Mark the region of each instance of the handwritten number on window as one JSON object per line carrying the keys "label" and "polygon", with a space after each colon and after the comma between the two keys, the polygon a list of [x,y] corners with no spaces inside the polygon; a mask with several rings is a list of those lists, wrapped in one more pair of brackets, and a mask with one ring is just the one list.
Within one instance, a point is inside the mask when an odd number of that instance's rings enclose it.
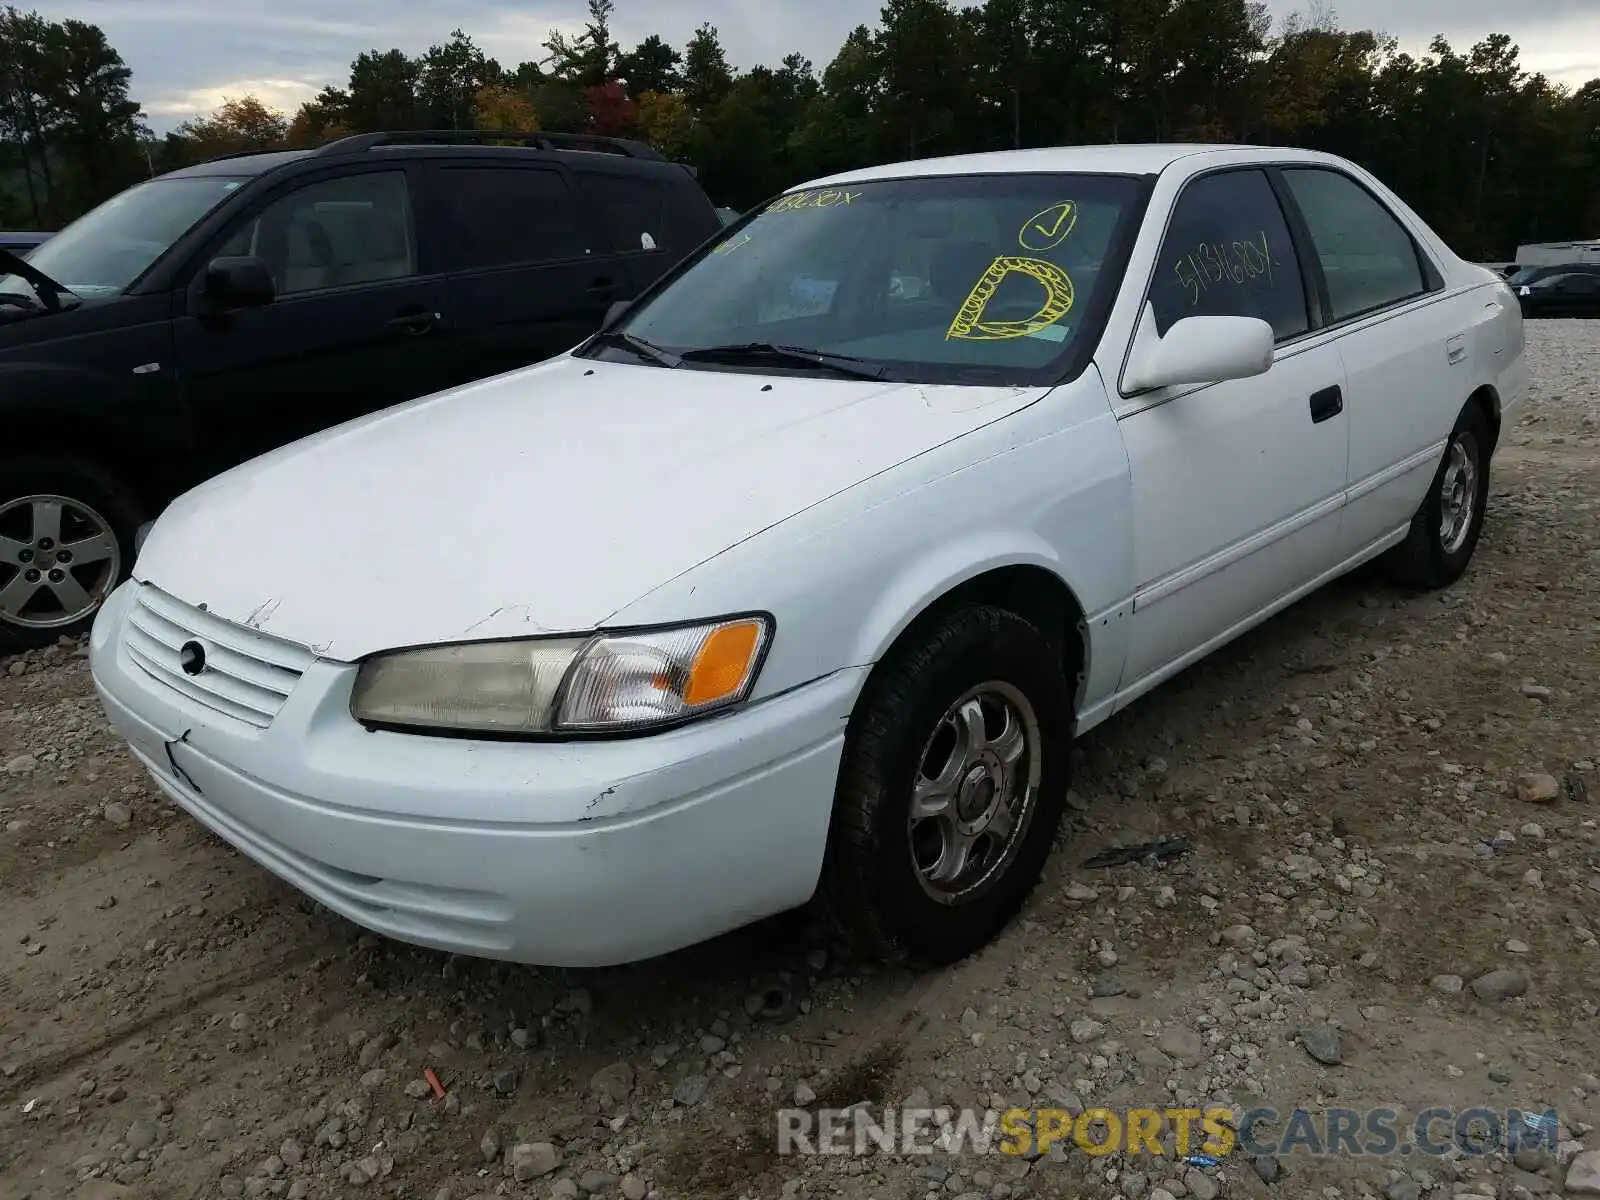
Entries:
{"label": "handwritten number on window", "polygon": [[1192,306],[1198,306],[1202,297],[1210,292],[1212,288],[1228,285],[1247,286],[1257,280],[1264,280],[1269,288],[1274,284],[1273,259],[1266,231],[1258,231],[1249,237],[1235,240],[1202,243],[1176,260],[1172,267],[1181,287],[1187,292]]}

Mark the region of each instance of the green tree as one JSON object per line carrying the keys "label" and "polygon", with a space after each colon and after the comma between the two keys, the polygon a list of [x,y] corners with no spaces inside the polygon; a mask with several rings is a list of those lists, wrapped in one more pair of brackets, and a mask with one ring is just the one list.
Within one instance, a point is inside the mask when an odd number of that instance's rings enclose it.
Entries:
{"label": "green tree", "polygon": [[682,55],[657,35],[650,35],[639,43],[634,49],[621,57],[618,63],[618,74],[626,83],[630,92],[637,97],[647,92],[666,93],[676,92],[682,88]]}
{"label": "green tree", "polygon": [[344,121],[353,129],[363,132],[398,130],[417,127],[423,115],[419,95],[423,65],[398,49],[379,51],[375,49],[360,54],[351,64]]}
{"label": "green tree", "polygon": [[708,23],[699,25],[684,51],[683,92],[690,105],[699,113],[709,112],[726,96],[733,86],[734,75],[720,41],[717,29]]}
{"label": "green tree", "polygon": [[483,88],[501,83],[502,71],[497,62],[486,56],[462,30],[456,28],[445,43],[430,47],[421,59],[417,92],[418,103],[430,127],[444,129],[472,129],[475,98]]}
{"label": "green tree", "polygon": [[50,22],[38,14],[9,7],[0,10],[0,197],[10,196],[8,207],[26,211],[32,224],[57,225],[104,199],[148,169],[142,145],[141,107],[129,98],[130,70],[97,26],[74,20]]}

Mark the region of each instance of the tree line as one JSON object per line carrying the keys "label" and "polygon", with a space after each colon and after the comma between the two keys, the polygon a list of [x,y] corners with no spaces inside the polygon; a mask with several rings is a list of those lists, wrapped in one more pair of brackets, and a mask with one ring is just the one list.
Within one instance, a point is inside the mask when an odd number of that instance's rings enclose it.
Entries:
{"label": "tree line", "polygon": [[692,163],[716,202],[744,208],[808,177],[883,161],[982,150],[1098,142],[1191,141],[1289,144],[1339,153],[1375,171],[1469,258],[1509,258],[1519,242],[1600,236],[1600,78],[1571,90],[1523,68],[1511,37],[1492,33],[1464,52],[1439,37],[1418,57],[1376,31],[1344,29],[1326,7],[1273,24],[1264,4],[1245,0],[996,0],[966,8],[947,0],[887,0],[876,27],[858,26],[822,71],[797,52],[774,66],[733,67],[713,25],[703,23],[681,49],[653,34],[625,52],[613,38],[614,0],[588,0],[587,26],[575,37],[552,31],[541,59],[506,66],[488,55],[461,29],[420,54],[374,48],[355,58],[343,86],[330,85],[289,115],[246,94],[157,138],[130,94],[131,71],[97,25],[0,9],[0,226],[56,227],[134,181],[222,153],[312,146],[352,132],[429,128],[581,132],[638,137],[673,158]]}

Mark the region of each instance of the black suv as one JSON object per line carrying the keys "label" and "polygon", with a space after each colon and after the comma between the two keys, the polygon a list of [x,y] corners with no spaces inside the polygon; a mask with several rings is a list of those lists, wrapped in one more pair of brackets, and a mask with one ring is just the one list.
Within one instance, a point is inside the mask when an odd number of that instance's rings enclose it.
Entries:
{"label": "black suv", "polygon": [[156,177],[109,200],[38,247],[27,261],[0,251],[0,649],[22,648],[86,629],[102,598],[131,568],[136,529],[175,495],[223,469],[344,420],[565,352],[597,329],[613,303],[631,299],[723,224],[689,169],[636,142],[595,136],[483,132],[357,134],[314,150],[232,156]]}

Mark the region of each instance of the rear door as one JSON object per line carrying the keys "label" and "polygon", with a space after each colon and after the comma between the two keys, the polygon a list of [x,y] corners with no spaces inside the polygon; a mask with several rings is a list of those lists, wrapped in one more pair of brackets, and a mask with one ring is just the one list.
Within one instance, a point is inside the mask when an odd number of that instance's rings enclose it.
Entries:
{"label": "rear door", "polygon": [[715,209],[685,171],[680,179],[599,163],[574,171],[587,209],[598,214],[629,290],[621,299],[632,299],[705,240],[723,228]]}
{"label": "rear door", "polygon": [[1305,227],[1320,271],[1322,303],[1346,371],[1350,444],[1347,505],[1339,533],[1340,558],[1356,555],[1405,526],[1412,518],[1435,471],[1456,418],[1472,391],[1470,355],[1476,323],[1493,319],[1499,304],[1486,290],[1446,289],[1437,269],[1396,214],[1366,186],[1347,173],[1330,168],[1298,165],[1281,169],[1285,189]]}
{"label": "rear door", "polygon": [[[420,240],[414,213],[414,170],[393,161],[331,170],[290,180],[242,211],[230,229],[195,262],[174,331],[174,353],[181,393],[190,408],[205,468],[213,472],[345,420],[436,390],[447,382],[439,329],[447,295],[435,248]],[[218,255],[252,255],[263,260],[274,278],[276,298],[263,308],[217,313],[202,294],[206,263]]]}
{"label": "rear door", "polygon": [[457,384],[518,368],[566,351],[596,330],[610,305],[629,291],[628,277],[609,247],[597,219],[585,210],[568,171],[558,164],[522,159],[493,160],[478,158],[430,162],[433,208],[442,223],[452,322],[452,368]]}
{"label": "rear door", "polygon": [[686,248],[667,221],[666,188],[661,181],[638,174],[619,174],[594,168],[573,172],[587,210],[599,216],[608,248],[614,257],[621,286],[617,299],[633,299],[678,259]]}

